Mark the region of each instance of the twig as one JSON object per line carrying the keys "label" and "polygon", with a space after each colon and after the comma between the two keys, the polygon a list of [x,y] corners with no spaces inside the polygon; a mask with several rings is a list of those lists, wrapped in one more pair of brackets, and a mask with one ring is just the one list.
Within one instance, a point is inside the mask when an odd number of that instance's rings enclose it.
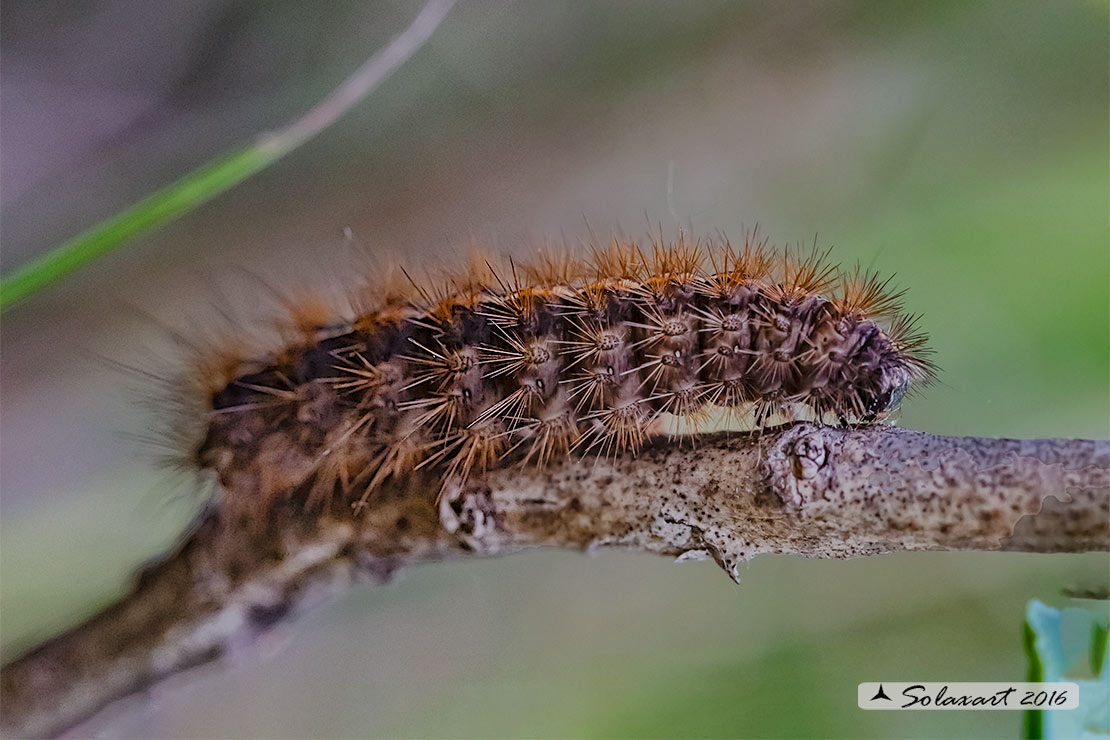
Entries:
{"label": "twig", "polygon": [[849,430],[800,423],[757,434],[712,435],[651,446],[635,458],[568,461],[544,470],[501,469],[447,488],[437,502],[438,485],[421,477],[384,491],[357,517],[345,511],[309,513],[294,495],[261,532],[230,531],[214,507],[170,558],[143,573],[134,591],[119,604],[9,664],[0,675],[3,730],[18,737],[60,734],[112,702],[189,667],[216,659],[277,623],[362,579],[386,580],[400,566],[461,556],[493,556],[540,545],[582,549],[618,547],[689,559],[713,558],[737,581],[739,564],[759,553],[793,553],[811,557],[838,558],[908,550],[1018,550],[1032,552],[1110,551],[1110,442],[1086,440],[1018,440],[944,437],[888,427]]}

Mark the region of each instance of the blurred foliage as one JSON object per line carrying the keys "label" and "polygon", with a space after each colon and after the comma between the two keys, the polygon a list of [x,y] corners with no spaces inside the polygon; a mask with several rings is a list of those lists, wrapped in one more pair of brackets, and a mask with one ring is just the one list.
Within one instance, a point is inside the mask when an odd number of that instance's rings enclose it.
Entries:
{"label": "blurred foliage", "polygon": [[1104,737],[1110,734],[1110,670],[1103,670],[1110,647],[1105,639],[1110,625],[1110,602],[1103,600],[1088,601],[1083,607],[1053,608],[1035,599],[1029,604],[1024,628],[1026,651],[1029,662],[1028,681],[1073,682],[1079,686],[1079,708],[1067,711],[1030,711],[1026,713],[1025,737],[1032,739],[1045,738],[1087,738]]}

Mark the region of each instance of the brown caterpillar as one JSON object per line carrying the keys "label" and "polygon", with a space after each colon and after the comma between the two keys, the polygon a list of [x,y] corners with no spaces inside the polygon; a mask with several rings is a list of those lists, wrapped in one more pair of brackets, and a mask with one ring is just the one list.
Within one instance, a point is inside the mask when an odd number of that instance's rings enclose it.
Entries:
{"label": "brown caterpillar", "polygon": [[339,320],[300,306],[293,341],[263,360],[223,356],[221,372],[206,374],[207,427],[192,462],[219,475],[232,510],[255,515],[298,489],[309,503],[339,500],[361,505],[385,479],[419,469],[436,469],[446,480],[511,462],[542,465],[567,455],[634,453],[669,414],[697,425],[714,407],[736,415],[751,414],[757,427],[776,414],[849,424],[874,422],[895,408],[910,387],[932,379],[934,371],[924,339],[886,282],[858,269],[843,274],[821,254],[774,250],[752,236],[738,249],[724,239],[692,243],[681,237],[671,242],[653,241],[647,251],[626,238],[591,246],[589,259],[579,260],[565,250],[545,252],[531,265],[495,268],[486,260],[431,287],[391,284],[372,308],[356,294],[353,315]]}

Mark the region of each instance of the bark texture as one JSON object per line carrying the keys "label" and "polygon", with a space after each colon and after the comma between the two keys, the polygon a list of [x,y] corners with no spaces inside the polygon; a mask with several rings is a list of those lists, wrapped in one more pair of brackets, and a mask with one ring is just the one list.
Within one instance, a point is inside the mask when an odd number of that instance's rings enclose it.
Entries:
{"label": "bark texture", "polygon": [[259,530],[242,530],[228,522],[217,504],[207,511],[176,552],[141,574],[131,595],[94,618],[13,661],[0,672],[0,720],[5,736],[56,736],[113,701],[141,690],[170,675],[217,658],[253,640],[257,634],[361,580],[385,580],[400,566],[455,557],[499,555],[541,545],[585,550],[613,546],[687,559],[713,559],[737,582],[741,563],[760,553],[789,553],[820,558],[841,558],[909,550],[1015,550],[1031,552],[1110,551],[1110,442],[1072,439],[1026,440],[943,437],[890,427],[844,429],[800,423],[763,432],[661,439],[633,458],[571,460],[543,469],[502,469],[448,485],[440,496],[438,483],[417,476],[380,492],[358,516],[342,511],[310,512],[296,494]]}

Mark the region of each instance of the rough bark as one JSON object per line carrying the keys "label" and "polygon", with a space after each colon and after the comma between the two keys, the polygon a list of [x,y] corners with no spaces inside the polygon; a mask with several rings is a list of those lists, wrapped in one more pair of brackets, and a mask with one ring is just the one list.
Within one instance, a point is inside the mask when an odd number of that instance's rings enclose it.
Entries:
{"label": "rough bark", "polygon": [[633,458],[569,460],[544,470],[505,468],[441,489],[434,480],[415,478],[383,491],[357,517],[344,510],[307,512],[295,496],[273,515],[264,530],[246,531],[230,527],[215,504],[173,555],[143,572],[129,597],[89,621],[11,662],[0,674],[2,729],[10,736],[47,736],[62,733],[109,703],[189,667],[217,659],[273,625],[363,579],[385,580],[399,566],[454,557],[499,555],[539,545],[581,549],[617,547],[688,559],[713,558],[736,581],[741,563],[760,553],[790,553],[812,557],[839,558],[909,550],[1016,550],[1032,552],[1110,551],[1110,442],[1089,440],[1020,440],[942,437],[889,427],[843,429],[800,423],[764,432],[660,440]]}

